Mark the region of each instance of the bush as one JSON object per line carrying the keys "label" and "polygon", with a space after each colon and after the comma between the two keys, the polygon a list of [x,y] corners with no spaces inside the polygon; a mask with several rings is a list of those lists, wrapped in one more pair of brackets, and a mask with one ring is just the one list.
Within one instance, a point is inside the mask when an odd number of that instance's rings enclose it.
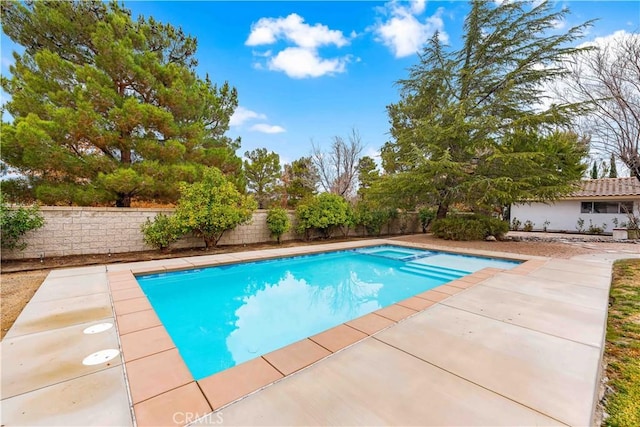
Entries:
{"label": "bush", "polygon": [[164,250],[168,248],[170,244],[179,239],[183,234],[174,217],[160,213],[152,221],[148,217],[141,227],[141,230],[143,234],[143,239],[146,244],[161,250]]}
{"label": "bush", "polygon": [[44,224],[44,219],[41,215],[37,205],[29,207],[19,207],[11,210],[4,201],[0,194],[0,216],[1,238],[1,247],[5,249],[15,249],[22,250],[26,247],[26,243],[21,242],[22,237],[29,231],[41,228]]}
{"label": "bush", "polygon": [[428,227],[435,217],[436,215],[436,210],[433,208],[422,207],[418,212],[418,214],[422,228],[422,233],[426,233]]}
{"label": "bush", "polygon": [[204,171],[202,181],[191,184],[181,184],[181,196],[178,202],[175,215],[177,223],[183,232],[190,232],[204,239],[206,249],[217,245],[225,231],[233,229],[237,226],[251,220],[257,204],[253,198],[241,194],[231,182],[216,168],[209,168]]}
{"label": "bush", "polygon": [[272,236],[276,237],[278,244],[280,244],[280,240],[281,236],[289,230],[291,226],[291,224],[286,210],[278,207],[268,210],[266,221],[270,232]]}
{"label": "bush", "polygon": [[484,216],[474,216],[465,217],[450,217],[434,221],[432,228],[432,233],[437,237],[449,240],[483,240],[489,236],[502,237],[509,229],[509,225],[506,221]]}
{"label": "bush", "polygon": [[354,217],[354,225],[360,226],[370,235],[380,235],[383,226],[389,222],[391,218],[391,210],[386,210],[376,209],[366,202],[360,202],[355,206]]}
{"label": "bush", "polygon": [[348,227],[352,220],[351,210],[347,201],[340,196],[328,193],[323,193],[303,201],[296,207],[296,216],[298,220],[297,232],[304,234],[305,240],[309,239],[311,230],[316,229],[322,233],[323,238],[330,238],[335,227]]}
{"label": "bush", "polygon": [[535,225],[536,224],[529,220],[526,220],[523,226],[523,231],[528,232],[532,232],[534,228]]}

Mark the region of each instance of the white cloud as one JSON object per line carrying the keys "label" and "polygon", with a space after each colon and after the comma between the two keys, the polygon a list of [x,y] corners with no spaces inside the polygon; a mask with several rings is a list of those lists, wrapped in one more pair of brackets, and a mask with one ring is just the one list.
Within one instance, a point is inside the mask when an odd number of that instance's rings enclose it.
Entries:
{"label": "white cloud", "polygon": [[[251,121],[261,120],[265,120],[268,118],[265,114],[256,112],[241,106],[238,106],[230,119],[229,126],[237,127]],[[258,123],[253,125],[248,129],[251,131],[256,131],[270,134],[281,133],[286,131],[282,126],[272,125],[265,123]]]}
{"label": "white cloud", "polygon": [[324,59],[320,57],[317,51],[298,47],[290,47],[281,51],[274,57],[269,60],[268,67],[270,70],[281,71],[285,72],[289,77],[296,78],[318,77],[327,74],[331,74],[340,73],[345,71],[345,66],[348,61],[347,57],[328,59]]}
{"label": "white cloud", "polygon": [[275,125],[271,125],[264,123],[260,123],[252,126],[249,130],[252,131],[260,132],[270,134],[284,133],[286,131],[283,127]]}
{"label": "white cloud", "polygon": [[229,125],[234,127],[239,126],[250,120],[257,119],[266,120],[266,115],[253,111],[241,106],[238,106],[230,118]]}
{"label": "white cloud", "polygon": [[394,0],[385,4],[384,11],[389,18],[385,21],[381,21],[374,25],[373,30],[377,37],[376,39],[391,50],[396,58],[409,56],[418,52],[435,32],[439,30],[442,42],[447,42],[448,37],[444,30],[444,23],[442,17],[444,9],[440,8],[432,15],[420,20],[419,16],[425,12],[425,5],[423,1],[417,1],[405,6]]}
{"label": "white cloud", "polygon": [[[334,74],[344,72],[350,57],[346,56],[331,58],[323,58],[318,51],[320,47],[333,45],[339,48],[349,44],[349,39],[340,31],[331,29],[325,25],[321,24],[310,25],[304,22],[304,18],[294,13],[284,18],[262,18],[252,25],[250,34],[245,43],[248,46],[270,45],[282,40],[291,45],[274,54],[269,50],[262,54],[254,52],[254,57],[265,58],[266,63],[259,62],[253,63],[256,69],[266,69],[283,72],[293,78],[308,78]],[[355,37],[356,33],[352,31],[351,38]]]}
{"label": "white cloud", "polygon": [[279,39],[287,40],[300,47],[314,49],[326,45],[333,45],[341,47],[349,43],[344,36],[342,32],[337,30],[331,30],[327,26],[320,24],[316,24],[312,26],[304,22],[304,18],[294,13],[284,18],[262,18],[256,23],[252,25],[251,32],[245,44],[249,46],[255,46],[275,43]]}
{"label": "white cloud", "polygon": [[426,4],[426,0],[416,0],[411,2],[411,10],[414,14],[418,15],[423,13],[425,10]]}
{"label": "white cloud", "polygon": [[640,37],[637,33],[631,33],[625,30],[618,30],[611,34],[605,36],[597,37],[591,41],[585,42],[578,46],[579,47],[596,46],[600,48],[605,48],[614,49],[619,45],[621,41],[629,37],[633,37],[636,38]]}

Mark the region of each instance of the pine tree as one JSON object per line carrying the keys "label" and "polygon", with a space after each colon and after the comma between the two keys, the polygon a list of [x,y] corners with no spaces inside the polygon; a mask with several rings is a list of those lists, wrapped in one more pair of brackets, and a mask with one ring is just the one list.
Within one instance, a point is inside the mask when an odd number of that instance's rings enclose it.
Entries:
{"label": "pine tree", "polygon": [[365,156],[359,159],[358,166],[357,165],[359,188],[358,193],[362,199],[367,191],[375,182],[380,176],[377,166],[375,162],[370,156]]}
{"label": "pine tree", "polygon": [[537,3],[528,1],[507,2],[473,1],[464,26],[463,47],[458,50],[447,50],[437,32],[419,58],[419,63],[410,68],[408,79],[400,80],[400,101],[389,106],[392,140],[382,148],[383,167],[390,176],[379,184],[388,196],[403,193],[408,198],[412,194],[424,203],[438,205],[437,218],[444,218],[452,204],[463,203],[477,210],[488,210],[523,199],[551,200],[571,190],[573,182],[583,175],[585,167],[581,162],[586,152],[586,143],[575,134],[557,131],[558,126],[568,124],[573,112],[571,106],[552,106],[543,111],[541,84],[565,73],[557,61],[577,53],[576,49],[568,46],[578,38],[587,24],[572,28],[565,33],[552,32],[554,24],[569,12],[565,9],[555,13],[550,2]]}
{"label": "pine tree", "polygon": [[292,207],[296,207],[299,202],[316,194],[320,179],[319,173],[312,160],[311,157],[304,157],[295,160],[290,164],[285,165],[282,177],[284,196],[284,200],[283,204]]}
{"label": "pine tree", "polygon": [[264,148],[260,148],[245,153],[246,160],[244,162],[244,172],[247,183],[248,190],[253,194],[258,203],[259,209],[265,209],[270,201],[274,199],[276,186],[281,175],[280,159],[278,154],[274,152],[269,152]]}
{"label": "pine tree", "polygon": [[2,161],[29,179],[37,198],[45,202],[86,205],[113,202],[118,206],[130,206],[132,197],[176,201],[180,182],[192,182],[200,178],[204,166],[216,166],[227,174],[239,172],[242,161],[234,154],[240,143],[225,136],[230,116],[237,105],[237,91],[226,83],[218,87],[207,77],[203,79],[195,74],[197,39],[184,34],[181,29],[142,16],[135,22],[130,13],[116,2],[106,3],[96,0],[77,2],[1,2],[2,29],[11,39],[25,48],[24,54],[14,53],[15,63],[10,69],[11,77],[2,79],[2,87],[12,98],[4,107],[14,120],[2,124]]}
{"label": "pine tree", "polygon": [[609,178],[617,178],[618,176],[617,172],[615,155],[613,154],[611,154],[610,163]]}
{"label": "pine tree", "polygon": [[598,170],[596,161],[594,161],[592,166],[591,173],[591,179],[598,179]]}

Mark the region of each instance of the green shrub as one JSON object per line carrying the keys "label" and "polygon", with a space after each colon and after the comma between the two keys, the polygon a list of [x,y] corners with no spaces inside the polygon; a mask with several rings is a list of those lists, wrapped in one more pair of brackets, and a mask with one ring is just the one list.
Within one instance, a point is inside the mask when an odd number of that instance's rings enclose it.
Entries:
{"label": "green shrub", "polygon": [[418,212],[418,214],[422,228],[422,233],[426,233],[428,227],[435,217],[436,215],[436,211],[434,208],[422,207]]}
{"label": "green shrub", "polygon": [[164,250],[168,248],[170,244],[179,239],[183,234],[174,217],[159,213],[152,221],[148,217],[141,227],[141,230],[143,234],[143,239],[146,244],[161,250]]}
{"label": "green shrub", "polygon": [[602,226],[593,225],[592,220],[589,220],[589,226],[587,232],[589,234],[599,234],[597,235],[603,234],[607,227],[607,223],[603,223]]}
{"label": "green shrub", "polygon": [[280,244],[280,240],[281,236],[289,230],[291,226],[291,224],[286,210],[278,207],[268,210],[266,221],[270,232],[272,236],[276,237],[278,244]]}
{"label": "green shrub", "polygon": [[225,231],[233,229],[239,225],[249,222],[257,206],[256,202],[253,198],[241,194],[234,185],[216,168],[211,167],[205,170],[201,181],[190,184],[181,184],[181,196],[178,202],[175,215],[178,226],[185,232],[190,232],[204,239],[206,249],[217,245]]}
{"label": "green shrub", "polygon": [[536,224],[529,220],[526,220],[523,226],[523,231],[528,232],[532,232],[534,227],[534,225]]}
{"label": "green shrub", "polygon": [[311,230],[316,229],[322,233],[323,238],[330,238],[335,227],[348,227],[352,220],[351,210],[349,204],[345,199],[338,195],[327,193],[323,193],[300,202],[296,209],[296,216],[298,220],[297,230],[300,234],[304,234],[305,240],[309,239]]}
{"label": "green shrub", "polygon": [[10,209],[4,201],[0,194],[0,216],[1,238],[1,247],[5,249],[15,249],[22,250],[26,247],[26,243],[21,242],[22,237],[29,231],[41,228],[44,224],[44,219],[40,214],[38,206],[34,205],[30,207],[21,207]]}
{"label": "green shrub", "polygon": [[437,237],[449,240],[483,240],[489,236],[501,237],[509,230],[509,225],[506,221],[484,216],[473,215],[465,217],[450,217],[434,221],[431,232]]}
{"label": "green shrub", "polygon": [[354,212],[354,225],[362,227],[368,235],[380,235],[383,226],[391,220],[390,210],[386,210],[376,209],[366,202],[359,202],[356,206]]}

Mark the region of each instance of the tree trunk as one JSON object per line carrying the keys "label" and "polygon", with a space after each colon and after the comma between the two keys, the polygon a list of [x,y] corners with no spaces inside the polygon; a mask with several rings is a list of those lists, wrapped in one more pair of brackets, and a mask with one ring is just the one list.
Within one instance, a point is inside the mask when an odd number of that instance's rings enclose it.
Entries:
{"label": "tree trunk", "polygon": [[436,219],[442,219],[446,218],[448,212],[449,206],[441,203],[440,205],[439,203],[438,209],[436,215]]}
{"label": "tree trunk", "polygon": [[209,251],[208,250],[212,247],[215,247],[217,243],[216,239],[212,236],[203,236],[205,244],[205,250]]}
{"label": "tree trunk", "polygon": [[118,193],[117,196],[116,203],[116,207],[130,207],[131,203],[131,196],[129,195]]}

